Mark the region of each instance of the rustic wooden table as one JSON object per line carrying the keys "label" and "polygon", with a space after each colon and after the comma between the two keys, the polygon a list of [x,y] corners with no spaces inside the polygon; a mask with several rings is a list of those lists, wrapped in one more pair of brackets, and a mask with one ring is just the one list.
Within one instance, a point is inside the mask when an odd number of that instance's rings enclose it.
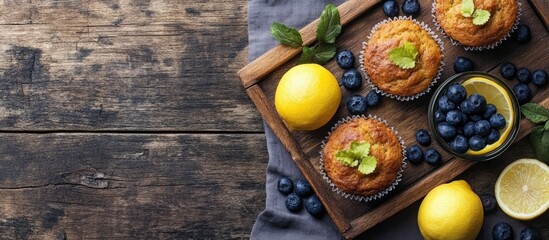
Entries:
{"label": "rustic wooden table", "polygon": [[[0,8],[0,239],[247,239],[257,215],[265,206],[265,168],[268,161],[261,117],[234,73],[247,63],[247,2],[223,0],[197,1],[154,0],[126,1],[112,0],[90,1],[45,1],[2,1]],[[497,175],[507,162],[520,157],[533,157],[528,141],[521,141],[500,160],[476,165],[459,177],[468,180],[478,193],[491,192]],[[402,222],[413,225],[413,216],[418,209],[417,203],[364,235],[373,234]],[[546,214],[526,224],[541,228],[545,238],[549,238],[549,218]]]}

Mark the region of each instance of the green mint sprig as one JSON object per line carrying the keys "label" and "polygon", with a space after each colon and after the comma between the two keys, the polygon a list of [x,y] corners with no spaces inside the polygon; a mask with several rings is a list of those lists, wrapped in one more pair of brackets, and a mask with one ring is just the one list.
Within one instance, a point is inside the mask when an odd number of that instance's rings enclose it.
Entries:
{"label": "green mint sprig", "polygon": [[417,54],[418,56],[418,51],[414,44],[411,43],[405,40],[401,46],[391,50],[389,53],[389,59],[395,64],[399,67],[403,69],[410,69],[414,67],[415,67],[416,60]]}
{"label": "green mint sprig", "polygon": [[462,0],[461,8],[460,11],[463,16],[469,18],[473,17],[473,24],[478,25],[484,25],[490,18],[490,12],[486,10],[480,9],[475,9],[474,2],[473,0]]}
{"label": "green mint sprig", "polygon": [[321,14],[316,33],[318,43],[312,46],[303,46],[303,40],[298,30],[287,26],[281,23],[275,22],[271,25],[271,33],[273,37],[282,44],[294,48],[302,47],[302,54],[299,59],[299,64],[308,63],[312,63],[325,64],[335,56],[336,52],[335,42],[341,31],[342,27],[340,21],[340,16],[337,7],[333,4],[328,4]]}
{"label": "green mint sprig", "polygon": [[521,111],[525,116],[525,117],[531,121],[535,124],[539,124],[532,131],[529,136],[529,140],[533,147],[537,158],[542,161],[549,162],[549,109],[545,108],[537,103],[527,103],[521,106]]}
{"label": "green mint sprig", "polygon": [[370,148],[370,144],[366,142],[360,142],[352,141],[350,148],[351,149],[341,150],[336,153],[336,159],[340,161],[344,165],[350,167],[358,167],[359,172],[363,174],[368,174],[372,173],[375,169],[377,164],[377,159],[373,156],[369,155]]}

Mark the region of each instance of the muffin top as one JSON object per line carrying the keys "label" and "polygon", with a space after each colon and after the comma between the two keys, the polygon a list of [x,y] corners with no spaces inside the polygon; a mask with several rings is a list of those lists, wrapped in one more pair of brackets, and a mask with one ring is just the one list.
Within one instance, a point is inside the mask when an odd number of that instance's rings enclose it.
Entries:
{"label": "muffin top", "polygon": [[[384,190],[392,184],[396,179],[401,168],[403,157],[401,144],[394,132],[390,128],[380,121],[370,118],[353,118],[347,122],[340,124],[331,134],[323,149],[322,154],[324,169],[331,181],[340,189],[346,193],[364,196],[371,196]],[[365,142],[370,144],[369,155],[375,157],[377,163],[373,172],[366,174],[361,173],[357,168],[344,165],[341,161],[336,158],[336,154],[342,150],[348,150],[353,142]]]}
{"label": "muffin top", "polygon": [[516,0],[474,0],[474,8],[488,11],[491,14],[489,19],[484,25],[477,25],[473,24],[473,18],[463,16],[461,10],[462,0],[436,0],[435,14],[437,22],[447,35],[461,44],[465,46],[478,47],[487,46],[496,43],[507,35],[513,27],[517,17],[517,4]]}
{"label": "muffin top", "polygon": [[[413,96],[425,91],[437,76],[442,59],[442,53],[439,45],[426,30],[411,20],[395,20],[381,24],[375,31],[366,45],[364,51],[364,69],[373,84],[379,89],[384,92],[400,96]],[[414,68],[404,69],[396,65],[389,57],[389,52],[394,49],[402,46],[404,42],[408,42],[414,45],[417,50],[418,54],[415,60]]]}

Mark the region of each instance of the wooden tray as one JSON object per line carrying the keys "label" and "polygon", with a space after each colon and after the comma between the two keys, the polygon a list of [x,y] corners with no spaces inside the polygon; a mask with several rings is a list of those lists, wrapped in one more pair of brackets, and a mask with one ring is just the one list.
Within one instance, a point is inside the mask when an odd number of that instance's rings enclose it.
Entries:
{"label": "wooden tray", "polygon": [[[296,65],[298,50],[279,45],[244,67],[237,73],[250,97],[267,123],[279,138],[299,168],[313,187],[340,231],[345,238],[353,238],[410,205],[424,196],[433,187],[452,179],[473,165],[474,162],[453,158],[435,143],[431,144],[440,151],[445,163],[437,168],[424,163],[419,165],[408,165],[404,172],[402,180],[398,187],[387,196],[377,201],[365,203],[346,199],[332,191],[319,173],[320,144],[336,121],[349,115],[344,103],[350,94],[366,94],[370,89],[363,87],[359,91],[351,92],[342,87],[343,98],[337,113],[329,123],[316,131],[308,132],[290,131],[281,120],[274,107],[274,93],[280,77],[291,67]],[[431,1],[421,0],[422,11],[418,20],[427,24],[444,40],[445,48],[443,52],[446,64],[440,82],[454,74],[453,65],[456,56],[465,56],[473,59],[477,70],[487,71],[499,77],[499,65],[504,61],[510,61],[519,67],[549,70],[549,36],[548,32],[549,2],[545,0],[522,1],[522,13],[521,22],[527,24],[532,30],[532,39],[527,45],[519,45],[509,39],[494,50],[468,52],[459,46],[453,46],[449,40],[436,31],[431,14]],[[350,49],[358,57],[362,45],[373,26],[386,18],[383,13],[381,1],[350,0],[339,6],[343,30],[337,41],[338,49]],[[415,142],[415,131],[421,128],[428,129],[426,114],[428,102],[437,84],[428,94],[415,101],[403,102],[383,97],[382,105],[368,110],[367,114],[376,115],[384,119],[399,132],[408,147]],[[529,84],[535,95],[532,101],[549,107],[549,88],[539,89]],[[306,45],[316,42],[315,33],[318,19],[300,30]],[[524,118],[521,122],[521,129],[517,140],[527,135],[533,126]],[[333,60],[324,66],[339,78],[343,71]],[[505,82],[511,87],[516,84],[516,80]]]}

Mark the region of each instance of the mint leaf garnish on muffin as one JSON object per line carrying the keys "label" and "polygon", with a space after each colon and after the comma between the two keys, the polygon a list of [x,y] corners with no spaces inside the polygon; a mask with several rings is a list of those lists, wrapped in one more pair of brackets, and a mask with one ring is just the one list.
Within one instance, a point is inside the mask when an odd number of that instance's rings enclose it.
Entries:
{"label": "mint leaf garnish on muffin", "polygon": [[478,25],[483,25],[489,20],[490,16],[490,12],[486,10],[478,9],[474,11],[473,18],[473,24]]}
{"label": "mint leaf garnish on muffin", "polygon": [[415,67],[415,61],[418,54],[418,51],[414,44],[411,43],[405,40],[402,46],[396,48],[391,50],[389,53],[389,59],[395,64],[399,67],[403,69],[409,69]]}
{"label": "mint leaf garnish on muffin", "polygon": [[298,30],[277,22],[272,23],[271,28],[271,33],[273,37],[283,45],[295,48],[302,48],[302,54],[297,64],[312,63],[325,64],[335,56],[336,52],[336,48],[335,41],[341,32],[342,27],[340,21],[340,17],[338,9],[334,4],[328,4],[321,14],[319,22],[317,26],[316,35],[318,42],[312,46],[303,46],[303,40]]}
{"label": "mint leaf garnish on muffin", "polygon": [[474,4],[473,0],[463,0],[461,6],[461,10],[460,8],[461,14],[465,17],[470,17],[472,16],[475,9],[474,8]]}
{"label": "mint leaf garnish on muffin", "polygon": [[491,15],[489,11],[481,9],[475,9],[474,2],[473,0],[462,0],[461,7],[460,11],[463,16],[467,18],[473,18],[473,24],[478,25],[484,25],[489,20]]}
{"label": "mint leaf garnish on muffin", "polygon": [[350,149],[341,150],[336,153],[336,159],[340,161],[344,165],[350,167],[358,167],[358,169],[361,173],[366,174],[372,173],[376,167],[377,161],[375,157],[369,155],[370,148],[370,144],[363,141],[359,142],[353,141],[351,144]]}

